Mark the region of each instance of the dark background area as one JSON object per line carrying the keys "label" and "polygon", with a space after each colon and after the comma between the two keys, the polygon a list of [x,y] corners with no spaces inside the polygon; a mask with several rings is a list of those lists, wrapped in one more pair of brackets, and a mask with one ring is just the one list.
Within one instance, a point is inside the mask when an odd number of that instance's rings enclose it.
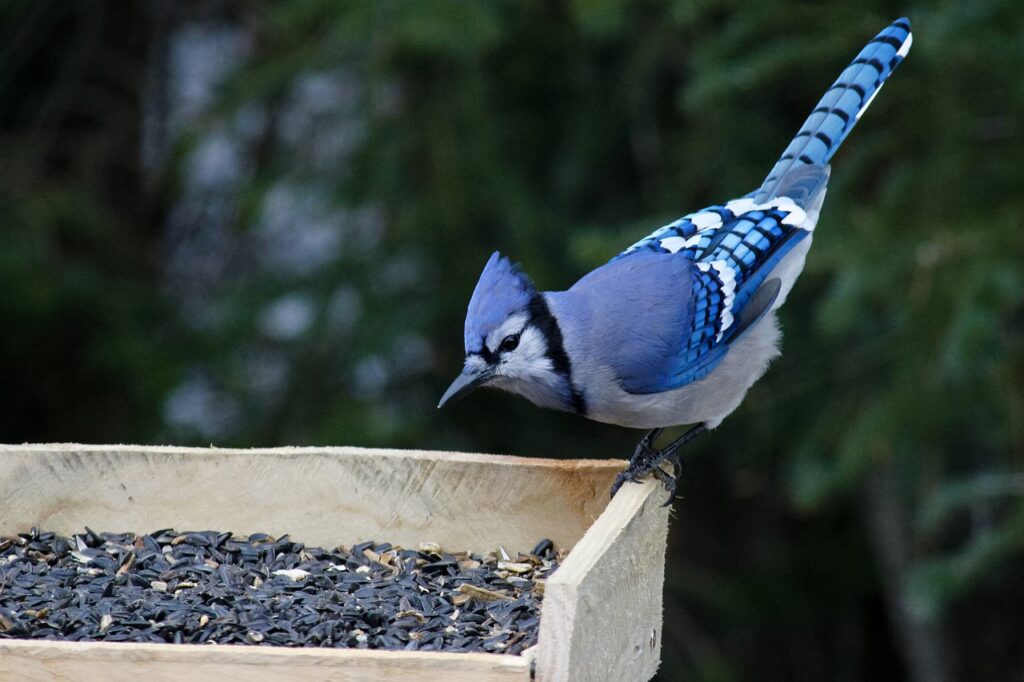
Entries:
{"label": "dark background area", "polygon": [[914,48],[833,162],[831,187],[804,274],[783,310],[784,354],[720,429],[692,444],[671,530],[661,679],[1024,680],[1024,102],[1024,13],[1016,0],[949,2],[646,1],[218,2],[11,1],[0,6],[0,440],[254,445],[351,445],[459,449],[559,457],[627,457],[640,434],[542,411],[510,396],[487,392],[439,413],[435,401],[461,365],[462,316],[480,268],[495,247],[521,262],[541,288],[560,289],[657,226],[695,209],[744,194],[758,185],[814,103],[863,44],[890,21],[905,14],[914,22]]}

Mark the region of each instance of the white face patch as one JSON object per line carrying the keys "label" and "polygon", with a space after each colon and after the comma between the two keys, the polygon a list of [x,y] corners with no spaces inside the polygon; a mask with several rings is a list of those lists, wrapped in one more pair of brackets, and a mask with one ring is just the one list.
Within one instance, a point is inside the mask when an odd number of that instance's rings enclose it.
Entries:
{"label": "white face patch", "polygon": [[[510,317],[486,337],[485,343],[489,351],[499,359],[495,368],[496,386],[512,389],[508,382],[517,380],[532,381],[545,381],[545,375],[550,375],[552,381],[557,378],[552,361],[547,356],[548,351],[546,338],[540,330],[532,326],[527,326],[529,316],[525,313],[519,313]],[[503,340],[510,335],[519,335],[519,342],[516,348],[510,351],[501,351],[500,346]],[[467,361],[467,368],[472,361],[474,368],[482,368],[488,363],[480,356],[471,356]]]}
{"label": "white face patch", "polygon": [[477,354],[471,354],[466,357],[465,364],[465,369],[473,373],[479,373],[485,370],[488,365],[481,355]]}
{"label": "white face patch", "polygon": [[531,326],[523,330],[519,340],[519,344],[515,350],[503,352],[500,357],[497,368],[497,375],[517,379],[538,379],[547,373],[553,374],[553,363],[547,356],[547,343],[542,333],[536,328]]}
{"label": "white face patch", "polygon": [[539,406],[563,409],[564,378],[555,371],[553,362],[547,355],[548,350],[546,338],[540,330],[531,326],[523,330],[519,344],[515,350],[502,353],[497,365],[495,378],[493,384],[497,388],[521,395]]}
{"label": "white face patch", "polygon": [[[488,334],[484,340],[484,353],[466,355],[465,369],[473,374],[489,374],[485,385],[520,395],[541,407],[564,410],[576,406],[569,402],[570,388],[567,377],[556,371],[555,362],[549,355],[548,339],[541,327],[532,324],[529,312],[520,312],[510,316]],[[501,349],[502,342],[509,336],[517,337],[515,348]]]}
{"label": "white face patch", "polygon": [[485,342],[487,349],[493,353],[496,353],[503,339],[510,335],[518,334],[522,332],[527,323],[528,319],[527,313],[523,312],[512,316],[507,319],[486,337]]}

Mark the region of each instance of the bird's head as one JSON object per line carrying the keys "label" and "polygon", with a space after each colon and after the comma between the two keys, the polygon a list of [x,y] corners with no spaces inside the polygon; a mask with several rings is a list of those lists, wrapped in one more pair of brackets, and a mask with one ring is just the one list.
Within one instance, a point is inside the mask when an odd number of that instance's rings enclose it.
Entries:
{"label": "bird's head", "polygon": [[525,274],[508,259],[495,252],[485,266],[469,303],[464,331],[465,363],[462,371],[441,398],[438,408],[483,386],[488,385],[519,393],[541,406],[559,407],[565,382],[564,369],[558,366],[559,354],[564,357],[558,327],[543,298]]}

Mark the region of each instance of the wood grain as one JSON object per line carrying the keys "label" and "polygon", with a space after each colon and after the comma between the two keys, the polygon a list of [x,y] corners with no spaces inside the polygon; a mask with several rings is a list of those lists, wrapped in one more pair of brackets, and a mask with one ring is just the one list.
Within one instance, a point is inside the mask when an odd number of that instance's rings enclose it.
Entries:
{"label": "wood grain", "polygon": [[33,525],[66,534],[82,531],[83,524],[109,531],[147,532],[168,527],[184,530],[223,529],[245,534],[253,532],[286,533],[308,544],[330,547],[375,539],[414,547],[425,540],[458,550],[493,551],[499,543],[509,551],[528,551],[539,539],[549,536],[559,548],[571,548],[608,504],[607,490],[623,462],[604,460],[549,460],[473,454],[340,448],[283,448],[246,450],[137,446],[60,445],[0,446],[0,492],[4,501],[0,533],[23,531]]}
{"label": "wood grain", "polygon": [[39,682],[62,680],[118,682],[193,682],[197,680],[214,680],[226,682],[261,682],[275,680],[320,680],[334,682],[426,681],[475,682],[527,682],[530,678],[529,661],[521,657],[486,654],[460,654],[437,652],[402,652],[238,646],[22,641],[0,640],[0,680]]}
{"label": "wood grain", "polygon": [[538,680],[623,682],[650,679],[656,672],[660,659],[664,563],[667,532],[668,508],[662,506],[666,493],[659,482],[648,480],[641,484],[626,484],[546,584],[537,657]]}

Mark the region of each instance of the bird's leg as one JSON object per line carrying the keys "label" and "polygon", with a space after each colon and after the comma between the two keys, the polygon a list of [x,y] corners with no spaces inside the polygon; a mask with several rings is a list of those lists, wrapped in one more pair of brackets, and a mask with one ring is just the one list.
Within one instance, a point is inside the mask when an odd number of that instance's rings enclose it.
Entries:
{"label": "bird's leg", "polygon": [[656,452],[653,447],[654,442],[663,432],[665,428],[656,428],[649,431],[642,439],[638,445],[630,461],[631,466],[640,462],[654,454]]}
{"label": "bird's leg", "polygon": [[[679,454],[679,450],[686,444],[707,430],[706,425],[702,423],[695,426],[671,443],[660,449],[653,449],[653,443],[663,430],[659,428],[651,431],[641,440],[627,468],[618,475],[611,489],[613,496],[626,481],[636,482],[648,474],[652,474],[662,482],[669,493],[669,497],[665,504],[669,504],[675,496],[678,483],[685,467],[684,463]],[[672,464],[672,474],[667,473],[660,465],[664,460]]]}

